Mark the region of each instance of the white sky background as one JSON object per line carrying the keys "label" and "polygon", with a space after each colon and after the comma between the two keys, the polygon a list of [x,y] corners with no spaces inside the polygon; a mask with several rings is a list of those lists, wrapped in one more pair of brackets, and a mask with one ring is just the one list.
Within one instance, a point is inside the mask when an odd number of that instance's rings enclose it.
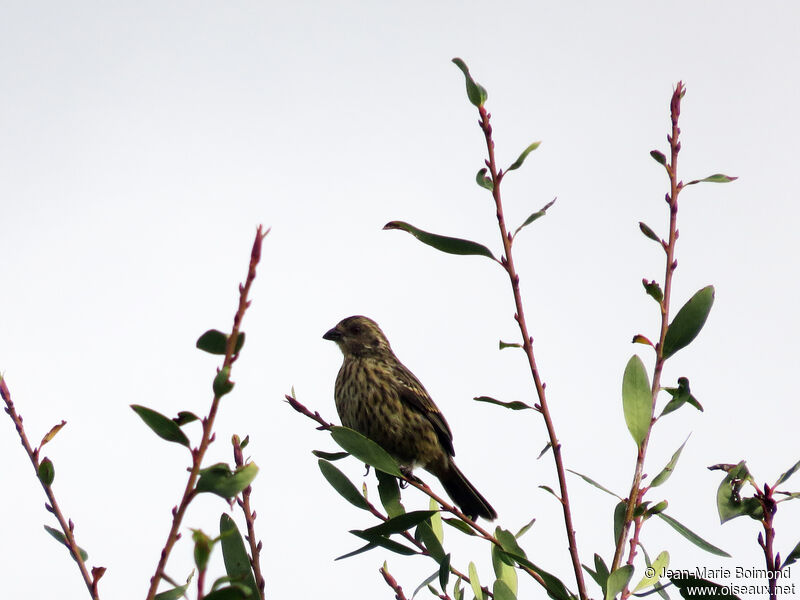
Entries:
{"label": "white sky background", "polygon": [[[800,135],[799,9],[790,3],[752,2],[479,3],[255,2],[5,3],[0,21],[0,280],[0,366],[34,443],[61,418],[69,424],[46,449],[56,468],[55,492],[92,564],[109,568],[99,587],[104,598],[143,598],[185,481],[186,450],[156,438],[127,406],[137,402],[167,413],[208,411],[216,359],[194,349],[195,338],[207,328],[229,329],[257,223],[271,227],[244,326],[248,341],[233,373],[237,388],[223,403],[209,462],[230,461],[230,434],[251,435],[250,454],[261,469],[253,494],[269,598],[392,598],[376,570],[385,559],[408,594],[434,569],[433,562],[375,551],[334,564],[333,558],[360,545],[347,531],[375,522],[340,498],[322,478],[310,449],[334,450],[334,443],[282,400],[293,385],[304,404],[336,420],[332,391],[341,353],[321,335],[345,315],[366,314],[380,322],[400,359],[422,379],[454,429],[458,464],[498,509],[501,525],[515,531],[535,515],[538,523],[522,539],[530,558],[574,587],[558,505],[539,485],[557,486],[551,456],[534,460],[547,441],[539,415],[471,402],[478,395],[532,402],[530,378],[520,351],[497,351],[497,341],[518,339],[506,274],[485,258],[444,255],[402,233],[380,231],[385,222],[399,218],[434,232],[475,239],[500,252],[491,196],[473,182],[486,151],[453,56],[462,56],[488,92],[499,159],[506,166],[533,140],[544,143],[503,185],[508,218],[513,226],[557,195],[559,202],[514,245],[528,317],[567,465],[626,495],[636,453],[622,416],[620,390],[623,365],[637,351],[652,374],[652,352],[629,341],[637,331],[656,338],[658,307],[642,292],[641,277],[663,279],[663,253],[637,230],[638,220],[666,233],[666,175],[647,153],[666,148],[669,94],[679,78],[686,82],[680,169],[684,181],[720,172],[741,177],[734,184],[694,186],[682,195],[674,310],[706,283],[716,285],[716,303],[700,338],[667,364],[665,384],[687,375],[706,413],[686,407],[657,426],[646,470],[654,476],[688,434],[692,434],[673,478],[647,498],[670,501],[668,513],[735,556],[724,562],[695,548],[659,521],[647,523],[643,538],[651,557],[668,548],[674,567],[763,567],[755,522],[743,518],[719,527],[714,498],[721,476],[704,467],[745,458],[758,480],[772,482],[798,459],[796,378],[798,358],[796,141]],[[69,556],[41,527],[55,524],[9,420],[0,426],[3,475],[1,569],[5,596],[85,598],[82,581]],[[575,478],[569,479],[583,563],[597,551],[610,562],[613,499]],[[214,533],[224,501],[207,496],[192,506],[168,572],[181,581],[191,571],[190,526]],[[460,544],[462,536],[448,528],[445,535],[459,569],[475,558],[484,584],[492,582],[486,546]],[[787,503],[778,512],[776,547],[785,556],[800,539],[800,503]],[[352,460],[340,464],[360,486],[363,468]],[[406,508],[426,508],[426,498],[406,491]],[[523,583],[522,597],[544,597],[538,586]],[[800,475],[786,487],[800,490]]]}

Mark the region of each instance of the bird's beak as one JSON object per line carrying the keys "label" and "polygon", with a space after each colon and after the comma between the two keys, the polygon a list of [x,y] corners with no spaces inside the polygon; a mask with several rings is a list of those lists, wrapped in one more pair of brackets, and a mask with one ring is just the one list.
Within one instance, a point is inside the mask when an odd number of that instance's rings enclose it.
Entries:
{"label": "bird's beak", "polygon": [[336,326],[328,331],[322,336],[324,340],[335,341],[333,342],[339,341],[342,337],[341,333]]}

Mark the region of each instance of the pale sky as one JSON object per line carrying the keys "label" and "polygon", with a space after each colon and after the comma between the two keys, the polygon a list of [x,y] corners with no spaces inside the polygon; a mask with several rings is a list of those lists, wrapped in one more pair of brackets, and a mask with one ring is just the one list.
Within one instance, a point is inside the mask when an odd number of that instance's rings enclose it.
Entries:
{"label": "pale sky", "polygon": [[[332,559],[361,545],[349,532],[376,522],[340,498],[321,476],[311,449],[335,450],[333,441],[282,401],[293,385],[300,401],[334,421],[333,384],[342,355],[320,336],[344,316],[362,313],[379,321],[400,359],[422,380],[453,428],[457,463],[499,511],[497,524],[514,531],[536,516],[537,522],[521,541],[530,558],[574,588],[558,505],[539,485],[557,486],[551,456],[535,460],[547,439],[540,416],[472,402],[477,395],[533,402],[531,380],[520,351],[497,349],[498,340],[518,340],[506,274],[485,258],[444,255],[402,232],[380,230],[387,221],[404,220],[429,231],[477,240],[499,255],[500,243],[490,195],[473,181],[486,154],[454,57],[461,56],[488,92],[499,159],[506,166],[533,140],[543,144],[503,185],[507,217],[514,225],[557,195],[556,206],[521,235],[515,247],[529,325],[567,465],[626,496],[636,451],[623,419],[620,392],[623,367],[635,351],[652,374],[653,353],[629,343],[634,333],[657,337],[658,307],[642,290],[641,278],[663,279],[663,253],[637,230],[641,220],[665,236],[667,179],[648,151],[667,151],[669,97],[677,80],[685,81],[680,172],[685,181],[720,172],[740,177],[734,184],[694,186],[682,194],[673,312],[699,288],[714,283],[717,301],[698,340],[667,363],[665,384],[687,375],[705,413],[686,407],[658,424],[645,471],[656,474],[691,433],[673,478],[647,498],[669,500],[668,513],[732,555],[727,562],[698,550],[661,522],[647,522],[642,540],[651,556],[668,549],[674,568],[763,567],[755,522],[743,517],[720,527],[714,500],[721,476],[706,466],[745,459],[758,481],[771,483],[800,458],[796,432],[800,412],[794,388],[799,352],[796,156],[800,127],[800,7],[781,2],[382,2],[149,2],[4,2],[0,24],[0,279],[0,367],[33,442],[63,418],[69,424],[43,452],[56,464],[55,492],[92,564],[109,568],[100,585],[102,598],[143,598],[185,481],[188,453],[155,437],[127,406],[140,403],[172,416],[181,409],[206,414],[217,359],[194,350],[195,339],[208,328],[230,328],[256,225],[271,227],[244,326],[248,341],[233,373],[236,390],[225,398],[208,463],[232,460],[228,441],[233,433],[251,436],[250,455],[261,468],[253,493],[269,598],[392,598],[377,570],[385,560],[408,594],[436,568],[432,561],[373,551],[335,564]],[[2,577],[6,597],[84,598],[86,591],[70,556],[41,527],[55,523],[9,419],[0,428],[4,469]],[[569,481],[583,563],[597,552],[611,562],[613,499],[572,476]],[[167,572],[182,581],[191,569],[190,526],[214,534],[224,501],[205,496],[190,510]],[[475,559],[484,585],[492,582],[488,548],[447,529],[445,543],[459,569]],[[800,539],[800,502],[779,505],[776,547],[785,556]],[[364,468],[352,459],[339,464],[360,487]],[[520,598],[540,598],[544,592],[522,577]],[[407,509],[427,508],[427,498],[404,491]],[[800,491],[799,474],[785,488]],[[200,428],[186,427],[196,444]],[[372,474],[365,479],[377,500]]]}

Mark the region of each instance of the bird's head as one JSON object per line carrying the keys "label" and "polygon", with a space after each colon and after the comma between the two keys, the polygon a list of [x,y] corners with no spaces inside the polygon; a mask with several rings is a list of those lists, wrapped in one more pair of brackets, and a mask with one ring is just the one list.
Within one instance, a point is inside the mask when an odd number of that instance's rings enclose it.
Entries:
{"label": "bird's head", "polygon": [[339,347],[345,356],[361,356],[383,354],[391,351],[388,340],[376,322],[364,316],[352,316],[344,319],[323,335],[323,339],[334,341]]}

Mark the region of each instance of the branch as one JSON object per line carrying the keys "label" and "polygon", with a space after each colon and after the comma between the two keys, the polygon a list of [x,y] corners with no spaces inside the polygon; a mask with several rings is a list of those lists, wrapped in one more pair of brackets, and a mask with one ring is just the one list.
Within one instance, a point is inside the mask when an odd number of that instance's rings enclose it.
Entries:
{"label": "branch", "polygon": [[[259,593],[260,600],[264,600],[265,596],[265,580],[262,573],[260,563],[260,552],[262,548],[262,542],[256,541],[255,526],[256,512],[251,510],[250,505],[250,498],[252,486],[248,485],[241,493],[241,498],[237,498],[237,502],[244,514],[247,528],[247,540],[250,546],[251,559],[250,559]],[[241,467],[244,465],[241,442],[238,436],[233,436],[234,457],[236,466]]]}

